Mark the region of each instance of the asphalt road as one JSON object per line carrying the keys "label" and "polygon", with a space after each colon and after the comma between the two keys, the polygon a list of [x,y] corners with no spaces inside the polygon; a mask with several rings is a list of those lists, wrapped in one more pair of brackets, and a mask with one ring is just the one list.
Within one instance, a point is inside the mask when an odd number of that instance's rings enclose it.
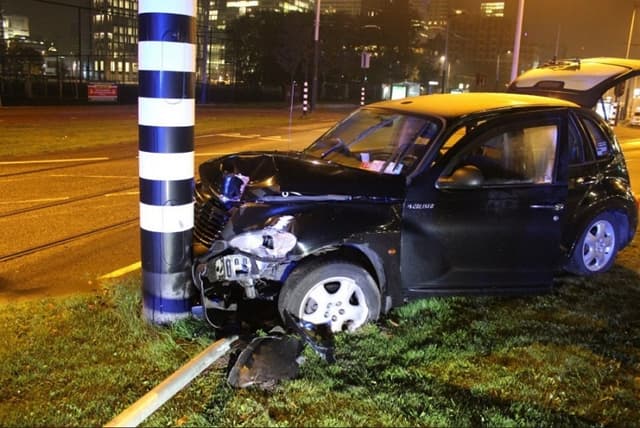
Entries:
{"label": "asphalt road", "polygon": [[[137,143],[129,145],[50,155],[42,158],[32,157],[0,162],[0,187],[2,191],[0,206],[0,302],[12,301],[96,290],[112,278],[120,278],[125,275],[139,275],[140,250],[138,212],[138,176]],[[329,127],[332,122],[310,123],[290,129],[268,129],[250,134],[227,133],[196,136],[196,166],[208,158],[225,153],[246,150],[296,149],[304,147]],[[640,129],[620,126],[616,131],[622,144],[632,176],[632,186],[640,194]]]}
{"label": "asphalt road", "polygon": [[[137,144],[50,155],[40,158],[31,156],[23,159],[0,160],[0,186],[2,192],[0,210],[0,302],[12,301],[96,290],[111,278],[118,278],[127,274],[136,275],[139,270],[140,251],[138,205],[138,175]],[[335,122],[325,120],[277,130],[271,129],[252,134],[228,133],[196,136],[195,167],[208,158],[225,153],[247,150],[285,150],[305,147]]]}

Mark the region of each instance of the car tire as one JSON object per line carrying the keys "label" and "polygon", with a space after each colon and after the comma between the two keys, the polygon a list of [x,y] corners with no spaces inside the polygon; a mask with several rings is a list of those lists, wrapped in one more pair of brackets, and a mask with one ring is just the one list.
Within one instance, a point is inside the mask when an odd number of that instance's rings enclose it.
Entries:
{"label": "car tire", "polygon": [[278,301],[278,309],[282,318],[286,319],[284,315],[286,311],[305,321],[315,324],[323,324],[330,323],[332,332],[347,331],[354,331],[366,323],[377,320],[380,314],[381,298],[379,290],[372,276],[362,267],[347,262],[327,260],[303,265],[294,270],[284,284],[280,293]]}
{"label": "car tire", "polygon": [[608,212],[603,212],[592,219],[580,236],[575,246],[567,267],[568,271],[577,275],[588,276],[607,271],[612,267],[617,253],[618,243],[618,230],[616,221],[614,215]]}

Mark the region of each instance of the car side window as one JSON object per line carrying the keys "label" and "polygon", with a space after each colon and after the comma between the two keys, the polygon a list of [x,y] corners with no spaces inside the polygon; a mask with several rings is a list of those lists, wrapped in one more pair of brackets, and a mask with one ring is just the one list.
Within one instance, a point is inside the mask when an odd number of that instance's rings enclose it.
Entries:
{"label": "car side window", "polygon": [[503,128],[497,132],[484,135],[453,159],[445,169],[443,175],[446,179],[456,181],[456,175],[475,174],[474,184],[496,185],[530,183],[549,183],[553,182],[559,131],[557,124],[548,124]]}
{"label": "car side window", "polygon": [[590,136],[592,140],[593,144],[594,151],[597,159],[604,158],[612,154],[610,143],[607,135],[601,127],[591,119],[584,116],[581,120],[584,126],[586,131]]}

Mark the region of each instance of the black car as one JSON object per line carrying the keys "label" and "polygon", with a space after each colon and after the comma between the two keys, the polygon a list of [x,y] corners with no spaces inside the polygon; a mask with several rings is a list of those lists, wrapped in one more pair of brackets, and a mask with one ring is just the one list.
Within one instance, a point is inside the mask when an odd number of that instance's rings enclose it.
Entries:
{"label": "black car", "polygon": [[210,160],[200,165],[200,180],[196,186],[195,241],[207,250],[195,258],[193,280],[207,308],[233,309],[241,299],[278,299],[278,308],[313,324],[330,323],[333,331],[352,330],[410,299],[434,295],[530,292],[550,288],[554,274],[563,269],[582,276],[603,272],[612,266],[617,252],[631,241],[636,231],[638,209],[619,144],[606,122],[589,108],[556,98],[509,93],[471,93],[446,95],[430,95],[372,104],[358,109],[301,152],[245,152]]}

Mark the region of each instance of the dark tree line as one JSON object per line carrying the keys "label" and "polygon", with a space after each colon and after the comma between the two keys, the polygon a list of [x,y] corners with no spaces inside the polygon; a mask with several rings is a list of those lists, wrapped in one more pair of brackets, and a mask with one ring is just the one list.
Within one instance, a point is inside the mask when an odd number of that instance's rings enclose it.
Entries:
{"label": "dark tree line", "polygon": [[[429,78],[434,72],[422,48],[425,42],[420,40],[410,21],[410,11],[406,8],[391,8],[374,18],[358,17],[341,14],[322,16],[320,28],[320,53],[319,78],[322,83],[336,84],[362,81],[366,72],[369,83],[380,83],[409,80],[418,81]],[[227,62],[234,65],[236,82],[252,85],[288,85],[294,80],[298,81],[311,80],[314,50],[313,32],[314,28],[314,15],[310,13],[279,13],[266,11],[240,17],[227,26]],[[364,49],[371,54],[370,68],[366,70],[361,69],[361,55]]]}

